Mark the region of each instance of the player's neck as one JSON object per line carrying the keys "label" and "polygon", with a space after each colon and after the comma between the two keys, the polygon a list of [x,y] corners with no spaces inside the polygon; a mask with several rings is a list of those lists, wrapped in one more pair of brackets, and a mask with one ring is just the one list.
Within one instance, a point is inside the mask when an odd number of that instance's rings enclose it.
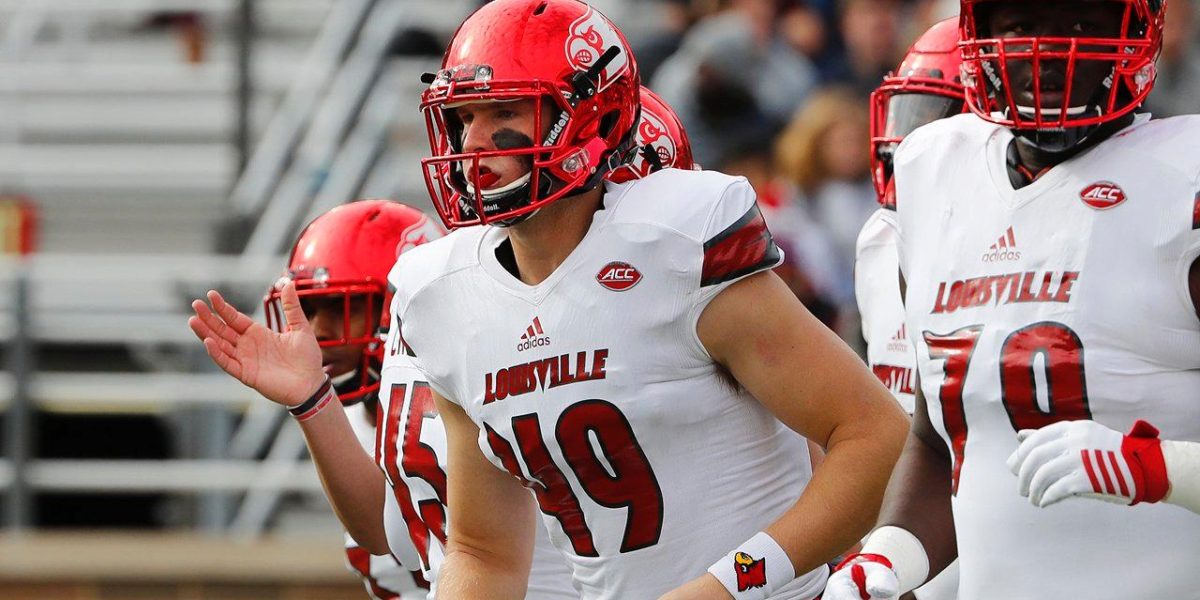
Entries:
{"label": "player's neck", "polygon": [[604,189],[602,185],[588,192],[558,200],[540,209],[535,216],[510,228],[508,232],[513,254],[518,271],[517,277],[527,285],[535,285],[546,279],[564,261],[583,239],[590,227],[594,214],[601,207]]}
{"label": "player's neck", "polygon": [[1017,135],[1010,143],[1007,154],[1007,163],[1009,179],[1014,189],[1019,189],[1035,181],[1055,166],[1090,149],[1132,123],[1135,116],[1131,113],[1101,125],[1078,144],[1064,151],[1048,151],[1039,147],[1027,138]]}

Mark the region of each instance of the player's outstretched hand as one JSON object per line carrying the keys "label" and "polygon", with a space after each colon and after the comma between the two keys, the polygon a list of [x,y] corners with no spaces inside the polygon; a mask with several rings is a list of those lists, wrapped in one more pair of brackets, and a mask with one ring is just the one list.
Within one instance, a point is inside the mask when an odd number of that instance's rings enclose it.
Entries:
{"label": "player's outstretched hand", "polygon": [[276,403],[287,406],[300,405],[323,384],[325,377],[319,345],[300,306],[294,283],[287,281],[281,289],[283,311],[287,326],[287,332],[276,333],[233,307],[218,292],[210,290],[206,296],[212,308],[202,300],[195,300],[191,305],[196,314],[188,319],[189,328],[200,338],[213,361],[223,370]]}
{"label": "player's outstretched hand", "polygon": [[1144,421],[1138,420],[1126,436],[1095,421],[1084,420],[1055,423],[1037,430],[1020,430],[1017,435],[1019,446],[1008,459],[1007,464],[1011,472],[1018,477],[1019,492],[1038,507],[1045,507],[1070,497],[1088,497],[1124,505],[1159,501],[1166,495],[1169,485],[1157,429]]}
{"label": "player's outstretched hand", "polygon": [[900,595],[900,580],[885,557],[876,555],[860,554],[853,555],[842,562],[830,576],[822,596],[822,600],[894,600]]}

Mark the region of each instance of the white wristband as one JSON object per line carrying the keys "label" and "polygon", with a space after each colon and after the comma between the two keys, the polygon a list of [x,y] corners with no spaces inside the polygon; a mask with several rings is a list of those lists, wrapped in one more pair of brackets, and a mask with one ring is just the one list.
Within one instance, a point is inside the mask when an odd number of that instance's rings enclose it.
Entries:
{"label": "white wristband", "polygon": [[775,591],[795,578],[795,571],[790,559],[780,545],[765,532],[759,532],[715,563],[708,569],[736,600],[763,600]]}
{"label": "white wristband", "polygon": [[1162,440],[1161,447],[1170,488],[1163,501],[1200,514],[1200,444],[1193,442],[1185,442]]}
{"label": "white wristband", "polygon": [[872,532],[865,541],[859,554],[877,554],[886,557],[891,563],[900,585],[900,594],[906,593],[920,586],[927,579],[929,572],[929,560],[923,545],[918,538],[906,529],[891,525],[880,527]]}

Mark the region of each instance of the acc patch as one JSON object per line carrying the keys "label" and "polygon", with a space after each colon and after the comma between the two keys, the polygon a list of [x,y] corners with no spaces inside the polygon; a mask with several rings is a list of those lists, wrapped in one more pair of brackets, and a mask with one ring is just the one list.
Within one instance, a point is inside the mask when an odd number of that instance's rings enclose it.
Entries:
{"label": "acc patch", "polygon": [[1080,193],[1080,198],[1086,205],[1099,210],[1104,210],[1117,206],[1126,200],[1126,196],[1122,189],[1114,183],[1106,181],[1099,181],[1084,188]]}
{"label": "acc patch", "polygon": [[642,278],[641,273],[633,266],[625,262],[613,261],[600,270],[596,277],[597,281],[604,287],[613,291],[625,291],[635,286]]}

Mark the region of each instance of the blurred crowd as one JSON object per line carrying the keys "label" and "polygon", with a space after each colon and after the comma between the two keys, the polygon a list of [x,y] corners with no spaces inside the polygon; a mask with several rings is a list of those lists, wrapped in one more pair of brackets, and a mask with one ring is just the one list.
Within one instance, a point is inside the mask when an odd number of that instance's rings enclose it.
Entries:
{"label": "blurred crowd", "polygon": [[[769,225],[790,259],[780,272],[813,312],[851,341],[860,341],[852,288],[855,240],[864,222],[877,206],[869,175],[868,95],[897,64],[913,40],[936,21],[958,14],[957,0],[642,0],[643,4],[657,3],[666,11],[668,27],[654,35],[632,40],[645,82],[675,108],[690,135],[697,161],[705,167],[746,176],[756,189]],[[1200,112],[1200,41],[1197,34],[1195,0],[1170,1],[1158,83],[1145,108],[1157,117]]]}
{"label": "blurred crowd", "polygon": [[[868,96],[888,72],[894,69],[913,40],[935,22],[958,14],[958,0],[589,0],[620,23],[637,55],[643,81],[674,108],[688,132],[697,162],[705,168],[746,176],[756,189],[770,227],[789,258],[780,273],[815,314],[853,344],[860,342],[853,292],[854,249],[857,233],[876,205],[869,172]],[[1157,83],[1145,109],[1157,117],[1200,112],[1200,46],[1196,18],[1198,0],[1170,1]],[[395,53],[440,56],[447,33],[416,29],[397,33]],[[199,58],[194,20],[173,14],[158,21],[179,29],[190,61]]]}

